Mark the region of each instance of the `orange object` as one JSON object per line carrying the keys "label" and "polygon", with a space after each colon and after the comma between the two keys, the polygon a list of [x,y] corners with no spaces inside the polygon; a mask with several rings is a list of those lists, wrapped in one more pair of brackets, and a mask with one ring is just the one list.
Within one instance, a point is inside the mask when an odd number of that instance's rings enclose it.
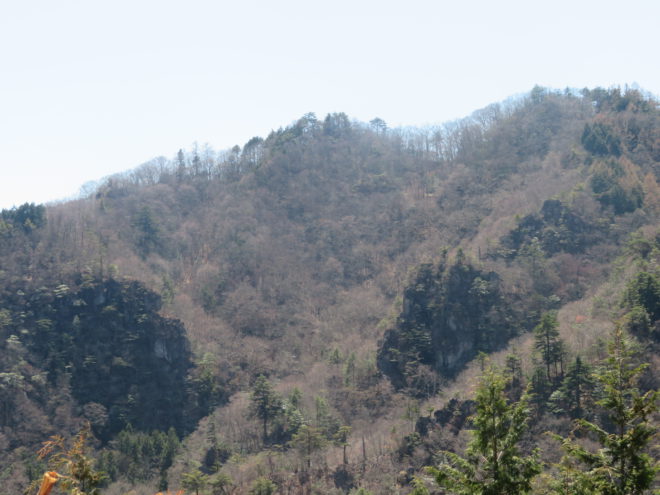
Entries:
{"label": "orange object", "polygon": [[52,471],[45,473],[43,479],[38,495],[48,495],[50,492],[53,486],[58,480],[60,476],[57,472]]}

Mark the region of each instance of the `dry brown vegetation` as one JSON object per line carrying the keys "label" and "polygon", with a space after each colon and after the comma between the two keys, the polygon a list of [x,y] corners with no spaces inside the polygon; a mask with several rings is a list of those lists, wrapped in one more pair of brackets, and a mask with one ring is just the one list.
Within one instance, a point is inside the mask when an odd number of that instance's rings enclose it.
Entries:
{"label": "dry brown vegetation", "polygon": [[[195,359],[187,381],[188,404],[180,404],[190,418],[181,450],[168,471],[130,484],[119,476],[106,493],[158,491],[159,478],[178,488],[182,474],[199,468],[212,478],[218,470],[233,479],[233,493],[245,493],[258,477],[267,477],[291,493],[340,493],[358,485],[377,493],[408,493],[411,474],[432,461],[432,449],[464,449],[467,433],[434,427],[425,439],[410,439],[417,420],[445,407],[451,399],[470,400],[484,363],[473,359],[452,379],[436,375],[432,365],[419,368],[426,384],[433,380],[437,395],[413,398],[414,390],[395,389],[376,363],[385,331],[396,329],[404,306],[402,295],[420,264],[464,258],[484,273],[495,272],[521,321],[510,323],[529,331],[545,311],[558,310],[559,331],[570,359],[579,353],[591,360],[599,357],[598,345],[622,313],[621,291],[638,270],[624,244],[636,230],[652,243],[658,231],[658,113],[653,102],[634,90],[561,94],[537,88],[527,97],[486,108],[466,119],[435,128],[383,130],[334,113],[322,121],[309,114],[288,127],[227,152],[182,152],[171,160],[158,158],[130,172],[106,179],[84,198],[47,207],[45,227],[22,234],[0,235],[0,282],[13,291],[51,288],[83,280],[136,279],[163,297],[161,314],[182,321]],[[350,466],[343,466],[343,448],[329,437],[324,448],[314,453],[312,473],[286,437],[263,440],[259,421],[249,416],[251,386],[263,374],[285,399],[296,389],[302,394],[298,408],[306,425],[320,426],[316,398],[323,399],[334,422],[353,428],[346,445]],[[14,424],[0,424],[0,454],[9,468],[0,472],[0,481],[29,463],[20,447],[29,447],[54,430],[71,433],[78,427],[83,405],[74,402],[64,368],[50,371],[47,377],[60,391],[47,407],[39,405],[44,396],[36,383],[12,400]],[[532,333],[522,333],[488,356],[491,362],[505,368],[508,356],[515,348],[526,382],[538,363]],[[0,371],[27,377],[40,372],[29,348],[5,352]],[[17,323],[21,307],[8,307],[9,295],[0,304],[11,313],[11,321],[0,328],[3,343],[22,328],[34,333],[32,322]],[[620,142],[617,154],[583,130],[601,122]],[[228,449],[229,457],[212,466],[204,462],[215,440]],[[545,203],[557,199],[565,210],[560,220],[541,219]],[[586,245],[574,246],[568,242],[578,234],[565,223],[579,218]],[[545,415],[536,429],[565,428],[568,421]],[[594,175],[607,183],[594,193]],[[635,204],[637,191],[644,190],[643,203]]]}

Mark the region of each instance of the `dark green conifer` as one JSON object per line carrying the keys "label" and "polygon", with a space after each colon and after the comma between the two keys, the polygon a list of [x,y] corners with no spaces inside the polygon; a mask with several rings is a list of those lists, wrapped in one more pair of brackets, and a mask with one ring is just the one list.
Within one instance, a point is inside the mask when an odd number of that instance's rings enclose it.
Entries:
{"label": "dark green conifer", "polygon": [[282,412],[282,398],[272,387],[269,381],[263,375],[259,375],[253,386],[251,396],[250,415],[261,420],[263,425],[263,441],[266,442],[268,438],[268,423]]}
{"label": "dark green conifer", "polygon": [[[557,318],[555,312],[548,312],[543,315],[540,322],[534,329],[534,336],[535,348],[539,353],[543,362],[546,366],[546,370],[548,381],[552,382],[560,373],[556,366],[560,364],[563,356],[563,344],[559,335]],[[554,377],[552,371],[554,367]]]}
{"label": "dark green conifer", "polygon": [[581,418],[584,414],[585,401],[593,388],[594,384],[592,377],[592,371],[590,366],[582,361],[581,357],[578,355],[575,359],[569,366],[562,385],[562,391],[566,399],[567,405],[567,412],[574,418]]}
{"label": "dark green conifer", "polygon": [[634,363],[631,343],[618,327],[608,346],[608,354],[602,366],[595,374],[595,378],[602,388],[604,396],[596,403],[608,413],[607,424],[600,425],[583,419],[577,420],[577,427],[594,435],[601,447],[596,450],[589,449],[574,438],[554,437],[562,442],[566,455],[561,466],[562,479],[557,483],[556,493],[567,494],[577,493],[607,495],[641,495],[652,487],[658,465],[646,451],[657,430],[650,423],[650,417],[657,407],[658,393],[655,389],[642,394],[637,387],[639,379],[647,365]]}
{"label": "dark green conifer", "polygon": [[514,404],[507,400],[505,393],[507,381],[500,372],[490,369],[483,375],[476,394],[477,411],[473,419],[474,428],[473,435],[465,458],[450,452],[443,452],[446,461],[437,468],[428,468],[439,486],[457,495],[510,495],[525,494],[531,492],[531,481],[542,470],[537,451],[524,457],[519,451],[518,444],[526,428],[529,414],[526,395]]}

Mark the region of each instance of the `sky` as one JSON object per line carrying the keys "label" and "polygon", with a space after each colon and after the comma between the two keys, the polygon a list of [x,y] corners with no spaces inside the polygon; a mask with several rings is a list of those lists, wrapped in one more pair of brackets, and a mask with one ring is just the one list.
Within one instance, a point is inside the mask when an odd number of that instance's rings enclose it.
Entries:
{"label": "sky", "polygon": [[194,142],[222,150],[291,123],[310,111],[322,118],[329,112],[343,112],[361,121],[382,117],[390,127],[437,124],[465,116],[484,106],[530,90],[536,84],[557,89],[636,84],[655,95],[660,95],[660,66],[658,62],[660,3],[656,0],[555,0],[551,2],[531,0],[339,0],[327,1],[303,0],[179,0],[26,0],[0,2],[0,209],[32,201],[38,203],[74,197],[84,183],[135,167],[157,156],[173,157],[179,148],[191,148]]}

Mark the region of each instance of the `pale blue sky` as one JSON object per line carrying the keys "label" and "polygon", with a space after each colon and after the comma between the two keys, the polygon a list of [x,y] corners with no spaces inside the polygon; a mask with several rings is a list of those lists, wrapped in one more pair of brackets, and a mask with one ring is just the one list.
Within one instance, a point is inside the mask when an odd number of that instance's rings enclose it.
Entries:
{"label": "pale blue sky", "polygon": [[367,0],[300,1],[144,0],[7,0],[0,3],[0,209],[28,201],[41,202],[74,195],[84,182],[134,167],[158,155],[173,156],[180,147],[189,148],[194,141],[222,150],[289,123],[311,110],[321,117],[332,111],[344,111],[351,117],[367,121],[379,115],[391,126],[439,123],[464,116],[481,107],[531,89],[536,84],[555,88],[636,84],[656,95],[660,94],[660,0],[487,1]]}

